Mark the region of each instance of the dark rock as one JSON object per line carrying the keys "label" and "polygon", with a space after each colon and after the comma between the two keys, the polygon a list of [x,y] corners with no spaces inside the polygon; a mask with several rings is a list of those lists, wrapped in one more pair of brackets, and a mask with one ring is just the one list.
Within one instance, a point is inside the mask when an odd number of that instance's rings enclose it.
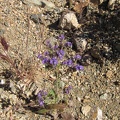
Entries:
{"label": "dark rock", "polygon": [[39,23],[40,21],[38,15],[34,14],[30,16],[30,19],[35,23]]}
{"label": "dark rock", "polygon": [[33,22],[37,24],[40,23],[44,24],[44,19],[42,15],[43,14],[32,14],[30,17],[30,18]]}
{"label": "dark rock", "polygon": [[90,52],[92,57],[98,60],[99,63],[103,63],[102,56],[101,56],[99,48],[96,46],[95,46],[91,48]]}
{"label": "dark rock", "polygon": [[103,52],[103,57],[104,57],[110,60],[112,57],[112,52],[108,51],[109,52],[104,51],[106,52]]}
{"label": "dark rock", "polygon": [[81,64],[85,66],[90,65],[92,61],[92,57],[88,54],[84,54],[82,57],[81,61],[80,62]]}
{"label": "dark rock", "polygon": [[114,45],[117,51],[120,52],[120,43],[115,43],[115,45]]}
{"label": "dark rock", "polygon": [[4,24],[6,27],[9,27],[9,25],[7,21],[5,21]]}

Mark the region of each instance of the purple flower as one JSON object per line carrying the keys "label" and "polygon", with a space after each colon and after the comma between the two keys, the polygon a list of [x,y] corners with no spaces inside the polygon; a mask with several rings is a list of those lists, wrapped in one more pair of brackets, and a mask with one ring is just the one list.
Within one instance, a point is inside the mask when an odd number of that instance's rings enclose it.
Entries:
{"label": "purple flower", "polygon": [[58,63],[58,61],[56,57],[54,57],[50,59],[50,63],[51,65],[55,65],[55,67]]}
{"label": "purple flower", "polygon": [[48,41],[47,39],[46,44],[49,48],[52,48],[52,46],[49,40]]}
{"label": "purple flower", "polygon": [[67,42],[66,41],[65,46],[72,47],[72,43],[71,42]]}
{"label": "purple flower", "polygon": [[74,56],[74,59],[79,60],[81,59],[81,56],[77,54],[77,55]]}
{"label": "purple flower", "polygon": [[47,95],[47,92],[43,90],[41,90],[40,92],[39,90],[37,97],[38,95],[38,102],[41,107],[44,107],[44,102],[43,98]]}
{"label": "purple flower", "polygon": [[84,69],[82,65],[77,64],[77,65],[73,67],[77,70],[83,70]]}
{"label": "purple flower", "polygon": [[46,58],[43,58],[42,62],[43,64],[47,64],[49,62],[49,58],[45,57]]}
{"label": "purple flower", "polygon": [[42,54],[38,54],[37,58],[39,59],[43,59],[43,58]]}
{"label": "purple flower", "polygon": [[55,45],[54,48],[55,51],[58,47],[58,45]]}
{"label": "purple flower", "polygon": [[44,107],[44,101],[42,100],[38,100],[39,105],[42,107]]}
{"label": "purple flower", "polygon": [[70,85],[64,89],[64,92],[67,94],[69,94],[71,89],[72,89],[72,85],[71,87]]}
{"label": "purple flower", "polygon": [[42,97],[41,93],[40,92],[37,94],[38,98],[39,99],[43,98]]}
{"label": "purple flower", "polygon": [[58,38],[61,40],[64,40],[65,38],[65,37],[62,33],[61,36],[60,34]]}
{"label": "purple flower", "polygon": [[59,50],[59,52],[63,57],[65,53],[64,50],[60,49],[62,50]]}
{"label": "purple flower", "polygon": [[65,54],[64,50],[60,49],[62,50],[57,51],[57,54],[60,59],[62,59]]}
{"label": "purple flower", "polygon": [[60,60],[63,59],[63,56],[59,53],[58,52],[58,56]]}
{"label": "purple flower", "polygon": [[65,61],[64,60],[63,64],[69,66],[70,68],[73,64],[73,61],[70,59],[69,59]]}
{"label": "purple flower", "polygon": [[48,56],[49,54],[49,52],[47,51],[43,53],[45,54],[43,55]]}

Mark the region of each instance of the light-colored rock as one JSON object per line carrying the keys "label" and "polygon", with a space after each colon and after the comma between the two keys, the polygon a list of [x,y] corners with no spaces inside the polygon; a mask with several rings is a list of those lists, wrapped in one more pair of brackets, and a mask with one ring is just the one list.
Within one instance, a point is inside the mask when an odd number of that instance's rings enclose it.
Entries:
{"label": "light-colored rock", "polygon": [[97,120],[102,120],[102,111],[98,106],[97,111]]}
{"label": "light-colored rock", "polygon": [[83,106],[81,110],[84,115],[87,116],[91,109],[91,108],[88,104],[87,106]]}
{"label": "light-colored rock", "polygon": [[40,5],[41,7],[42,4],[40,0],[23,0],[21,1],[25,4],[31,4]]}
{"label": "light-colored rock", "polygon": [[84,39],[82,39],[82,43],[83,49],[84,51],[86,49],[87,41]]}
{"label": "light-colored rock", "polygon": [[109,0],[108,7],[115,3],[116,0]]}
{"label": "light-colored rock", "polygon": [[110,79],[111,77],[112,79],[113,74],[114,73],[110,70],[108,70],[106,74],[106,77]]}
{"label": "light-colored rock", "polygon": [[78,22],[76,15],[75,16],[74,12],[70,11],[64,11],[60,19],[59,26],[60,28],[65,29],[71,29],[72,27],[77,28],[79,28],[81,26]]}
{"label": "light-colored rock", "polygon": [[108,94],[106,92],[104,95],[103,93],[100,97],[100,99],[106,100],[108,98]]}
{"label": "light-colored rock", "polygon": [[52,2],[45,0],[23,0],[21,1],[25,4],[34,4],[40,6],[46,6],[51,8],[55,8],[54,2],[53,4]]}
{"label": "light-colored rock", "polygon": [[51,8],[55,8],[55,6],[52,2],[45,0],[41,0],[42,3],[46,5],[46,6]]}
{"label": "light-colored rock", "polygon": [[111,119],[114,120],[118,120],[118,118],[119,117],[115,116]]}
{"label": "light-colored rock", "polygon": [[96,5],[100,5],[103,1],[104,0],[91,0],[89,1]]}

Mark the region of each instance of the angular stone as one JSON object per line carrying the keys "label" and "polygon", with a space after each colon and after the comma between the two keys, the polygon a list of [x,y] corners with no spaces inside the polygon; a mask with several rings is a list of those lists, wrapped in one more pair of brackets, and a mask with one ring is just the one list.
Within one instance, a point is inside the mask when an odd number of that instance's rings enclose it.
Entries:
{"label": "angular stone", "polygon": [[68,30],[72,28],[79,28],[81,26],[78,22],[76,15],[73,13],[75,12],[69,11],[68,10],[63,12],[61,17],[59,21],[60,21],[58,27],[64,29],[68,29]]}
{"label": "angular stone", "polygon": [[88,104],[87,106],[83,106],[81,109],[82,113],[86,116],[87,116],[91,109],[91,108]]}
{"label": "angular stone", "polygon": [[108,70],[106,74],[106,77],[110,79],[111,77],[112,79],[113,74],[114,73],[110,70]]}
{"label": "angular stone", "polygon": [[106,100],[108,98],[108,94],[107,93],[103,93],[105,94],[100,95],[100,99]]}

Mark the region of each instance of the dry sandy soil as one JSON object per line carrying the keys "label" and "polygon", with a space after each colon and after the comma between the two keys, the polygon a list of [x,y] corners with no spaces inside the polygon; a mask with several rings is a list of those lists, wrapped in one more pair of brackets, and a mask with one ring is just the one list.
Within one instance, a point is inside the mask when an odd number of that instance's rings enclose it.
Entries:
{"label": "dry sandy soil", "polygon": [[[0,36],[4,37],[8,43],[9,47],[7,52],[4,50],[2,45],[0,45],[0,51],[3,55],[7,55],[12,62],[8,60],[3,60],[1,56],[0,61],[0,81],[1,79],[0,88],[0,120],[52,120],[50,119],[58,120],[120,120],[120,53],[120,5],[115,2],[113,8],[106,8],[106,2],[99,7],[100,11],[92,6],[88,7],[85,14],[79,21],[82,25],[80,29],[74,29],[66,30],[57,28],[59,18],[61,17],[61,12],[65,9],[69,9],[66,4],[66,0],[52,0],[50,1],[56,5],[54,9],[47,7],[49,6],[42,7],[32,4],[25,4],[20,0],[0,0]],[[82,55],[87,54],[91,59],[90,64],[84,66],[84,70],[79,72],[71,71],[66,73],[63,67],[60,71],[61,76],[60,80],[63,87],[66,86],[71,85],[72,89],[68,95],[66,95],[61,91],[59,91],[58,95],[61,100],[66,100],[68,105],[61,105],[65,109],[61,111],[58,106],[54,109],[55,104],[46,114],[38,114],[35,112],[39,109],[36,96],[39,90],[44,89],[48,91],[55,87],[54,83],[57,78],[54,75],[54,70],[45,69],[44,65],[37,58],[38,53],[45,51],[46,47],[44,42],[47,38],[52,39],[56,38],[61,34],[65,34],[65,39],[72,42],[76,42],[77,46],[73,47],[78,47],[81,45],[77,39],[77,38],[82,39],[84,38],[87,42],[87,46]],[[76,52],[79,53],[79,51],[76,51],[77,48],[73,48],[72,52],[75,54]],[[77,14],[77,19],[79,19],[79,14]],[[34,15],[38,15],[36,19]],[[10,64],[14,62],[14,66]]]}

